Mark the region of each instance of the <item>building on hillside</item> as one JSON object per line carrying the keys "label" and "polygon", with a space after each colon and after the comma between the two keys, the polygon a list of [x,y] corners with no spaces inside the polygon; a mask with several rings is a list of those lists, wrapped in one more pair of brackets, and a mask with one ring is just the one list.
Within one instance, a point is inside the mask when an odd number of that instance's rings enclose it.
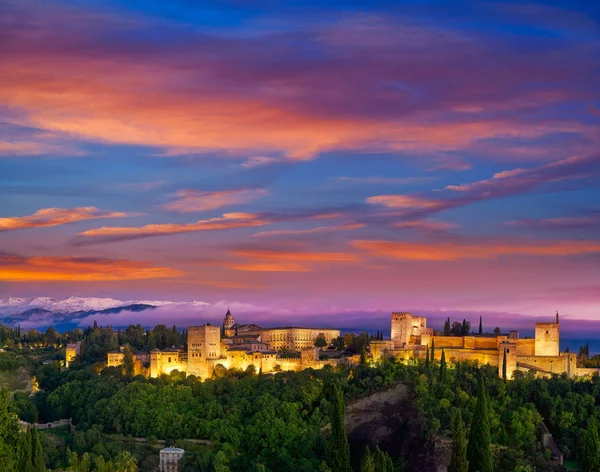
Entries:
{"label": "building on hillside", "polygon": [[67,344],[65,355],[65,366],[68,367],[74,361],[75,361],[77,356],[81,354],[81,341]]}
{"label": "building on hillside", "polygon": [[[255,324],[245,325],[236,324],[229,309],[223,321],[222,327],[208,325],[188,327],[187,351],[175,348],[161,350],[155,349],[148,353],[134,353],[135,367],[135,374],[142,373],[151,377],[157,377],[177,371],[203,378],[210,378],[219,364],[225,368],[246,369],[251,366],[264,373],[282,370],[301,370],[309,367],[320,368],[326,365],[334,365],[344,361],[336,358],[320,360],[320,350],[314,346],[317,337],[323,337],[329,345],[335,337],[339,337],[341,331],[321,328],[263,328]],[[114,351],[108,354],[107,365],[110,367],[123,365],[124,352]],[[281,358],[280,350],[300,351],[300,357]]]}
{"label": "building on hillside", "polygon": [[159,455],[159,472],[178,472],[178,464],[185,452],[185,450],[180,448],[171,447],[167,447],[160,450]]}
{"label": "building on hillside", "polygon": [[245,335],[254,334],[260,334],[261,340],[269,345],[272,350],[287,350],[291,351],[314,347],[317,338],[321,337],[325,339],[327,345],[330,345],[334,339],[340,337],[340,330],[321,328],[299,327],[286,327],[266,328],[258,327],[253,330],[246,331]]}
{"label": "building on hillside", "polygon": [[394,312],[391,316],[391,341],[371,341],[371,352],[374,358],[390,355],[402,359],[425,358],[427,349],[435,345],[435,359],[440,360],[443,349],[447,360],[454,361],[472,360],[498,367],[499,376],[503,375],[503,365],[506,358],[506,374],[508,379],[512,379],[514,370],[524,371],[533,370],[542,375],[561,374],[565,373],[570,377],[585,375],[591,375],[590,369],[577,369],[576,354],[560,352],[560,326],[558,312],[555,321],[546,323],[535,323],[535,338],[519,338],[519,331],[511,331],[507,334],[500,333],[488,334],[471,334],[464,336],[444,336],[434,335],[432,330],[426,327],[426,319],[406,312]]}

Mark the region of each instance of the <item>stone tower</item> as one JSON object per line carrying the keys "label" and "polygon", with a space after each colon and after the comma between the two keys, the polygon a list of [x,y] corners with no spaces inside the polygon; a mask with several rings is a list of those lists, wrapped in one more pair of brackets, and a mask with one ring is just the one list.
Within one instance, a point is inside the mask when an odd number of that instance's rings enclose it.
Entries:
{"label": "stone tower", "polygon": [[204,378],[208,377],[212,372],[212,366],[215,360],[219,359],[221,355],[221,345],[220,328],[217,326],[203,325],[205,326],[190,326],[188,329],[188,366],[187,371],[188,375],[195,375]]}
{"label": "stone tower", "polygon": [[560,349],[559,345],[560,339],[560,326],[557,312],[556,318],[556,322],[552,323],[536,323],[535,328],[535,356],[559,356]]}
{"label": "stone tower", "polygon": [[499,344],[498,355],[498,370],[499,375],[501,378],[503,374],[504,354],[506,351],[506,374],[508,380],[512,380],[514,371],[517,370],[517,356],[516,343],[514,342],[504,341]]}
{"label": "stone tower", "polygon": [[400,348],[409,343],[410,339],[413,315],[407,312],[392,312],[391,333],[391,338],[395,348]]}
{"label": "stone tower", "polygon": [[222,331],[224,337],[228,337],[234,335],[234,329],[235,321],[229,309],[228,309],[226,314],[223,320],[223,324]]}

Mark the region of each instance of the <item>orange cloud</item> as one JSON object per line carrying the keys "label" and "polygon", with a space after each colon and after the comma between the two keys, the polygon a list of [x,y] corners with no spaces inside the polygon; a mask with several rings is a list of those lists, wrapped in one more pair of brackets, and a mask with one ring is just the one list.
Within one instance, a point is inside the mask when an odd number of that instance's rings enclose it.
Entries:
{"label": "orange cloud", "polygon": [[349,254],[336,252],[307,252],[264,250],[236,250],[233,255],[254,260],[254,262],[230,265],[232,269],[244,271],[304,272],[308,272],[312,270],[314,264],[358,262],[359,258],[353,254]]}
{"label": "orange cloud", "polygon": [[[594,133],[593,127],[566,121],[529,124],[509,119],[462,117],[462,121],[450,122],[430,110],[407,116],[403,114],[394,117],[360,116],[335,109],[330,113],[285,100],[285,94],[276,94],[279,88],[286,92],[303,87],[291,79],[286,83],[271,83],[268,88],[272,93],[261,93],[261,83],[248,82],[255,87],[252,93],[233,95],[230,88],[217,86],[229,79],[209,55],[191,55],[183,60],[179,50],[137,55],[95,44],[92,38],[82,38],[81,25],[87,24],[91,32],[97,26],[84,16],[71,20],[81,26],[75,31],[65,30],[63,18],[54,25],[47,21],[37,37],[21,33],[39,24],[11,29],[15,42],[20,44],[19,50],[3,58],[3,72],[0,78],[0,102],[9,105],[19,117],[12,122],[62,135],[67,140],[73,137],[88,140],[159,147],[168,154],[204,152],[223,150],[237,155],[251,151],[281,153],[292,159],[309,159],[322,152],[337,149],[361,149],[430,152],[456,150],[487,138],[500,137],[534,138],[554,132]],[[270,163],[270,158],[260,157],[247,161],[247,166]],[[340,71],[333,68],[328,75],[337,79]],[[226,56],[224,61],[239,62],[239,58]],[[313,86],[315,96],[321,88],[318,84]],[[240,84],[248,85],[241,74]]]}
{"label": "orange cloud", "polygon": [[383,205],[389,208],[416,209],[434,209],[442,206],[442,203],[437,201],[424,199],[419,197],[406,195],[380,195],[367,198],[366,203]]}
{"label": "orange cloud", "polygon": [[399,242],[383,240],[356,240],[351,242],[351,247],[369,252],[374,256],[407,260],[454,261],[465,259],[490,259],[502,256],[516,255],[527,256],[564,256],[600,252],[600,242],[590,241],[561,241],[529,243],[516,242],[512,243],[469,244],[449,243],[428,244],[405,242]]}
{"label": "orange cloud", "polygon": [[263,189],[239,189],[237,190],[231,190],[211,192],[204,192],[193,190],[181,190],[175,194],[176,200],[168,204],[164,205],[165,209],[182,213],[207,211],[227,206],[246,203],[262,197],[268,195],[267,191]]}
{"label": "orange cloud", "polygon": [[269,223],[268,220],[259,218],[257,215],[248,213],[225,213],[222,217],[200,220],[194,223],[186,224],[177,224],[173,223],[161,224],[152,224],[139,227],[103,227],[78,233],[80,244],[86,239],[98,238],[103,242],[149,237],[199,231],[206,231],[241,228],[257,226],[261,226]]}
{"label": "orange cloud", "polygon": [[157,279],[179,277],[185,275],[180,270],[162,267],[154,267],[146,263],[128,260],[93,258],[52,257],[30,257],[28,258],[15,258],[11,260],[5,260],[0,266],[0,281],[15,282],[83,282],[136,280],[145,279]]}
{"label": "orange cloud", "polygon": [[105,218],[120,218],[130,216],[129,214],[121,212],[111,212],[98,209],[95,207],[79,207],[71,209],[52,208],[40,209],[31,215],[20,217],[14,217],[0,218],[0,232],[5,231],[27,228],[48,227],[55,226],[87,220]]}

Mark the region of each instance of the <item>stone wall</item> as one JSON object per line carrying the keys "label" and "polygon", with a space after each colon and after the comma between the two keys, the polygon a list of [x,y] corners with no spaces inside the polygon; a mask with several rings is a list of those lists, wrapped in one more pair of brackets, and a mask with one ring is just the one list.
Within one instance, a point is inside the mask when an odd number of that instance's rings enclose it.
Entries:
{"label": "stone wall", "polygon": [[522,356],[531,356],[535,355],[535,339],[531,338],[531,339],[522,338],[524,339],[519,338],[516,342],[517,355]]}

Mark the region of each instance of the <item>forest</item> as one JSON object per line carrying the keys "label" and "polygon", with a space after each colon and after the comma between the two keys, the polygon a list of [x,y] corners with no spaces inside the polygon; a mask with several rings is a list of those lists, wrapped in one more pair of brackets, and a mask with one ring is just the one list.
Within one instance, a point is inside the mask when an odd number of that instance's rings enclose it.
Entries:
{"label": "forest", "polygon": [[[221,370],[213,378],[202,381],[177,372],[154,379],[129,375],[125,368],[103,367],[102,355],[122,343],[137,349],[147,348],[150,335],[134,326],[120,332],[97,326],[60,335],[51,332],[52,344],[43,332],[35,336],[0,327],[4,345],[0,358],[0,371],[26,367],[35,375],[40,390],[33,395],[3,392],[0,397],[0,462],[7,465],[3,470],[148,471],[156,469],[158,457],[154,444],[185,446],[186,452],[180,464],[183,471],[230,472],[244,471],[399,472],[424,470],[407,453],[404,443],[412,434],[425,451],[432,445],[450,444],[450,470],[467,472],[510,471],[524,472],[562,470],[550,451],[542,446],[539,433],[545,424],[566,461],[584,472],[600,470],[600,442],[596,423],[600,415],[600,377],[575,381],[562,376],[543,378],[518,372],[514,381],[507,381],[498,376],[497,369],[468,362],[454,363],[443,355],[441,362],[419,361],[404,363],[391,357],[374,363],[368,355],[369,336],[361,335],[335,341],[363,354],[358,365],[264,375],[251,367],[247,371]],[[387,389],[400,383],[408,384],[411,394],[410,403],[419,424],[418,431],[399,433],[396,442],[375,443],[366,441],[358,448],[349,449],[344,422],[345,407],[356,400]],[[16,418],[32,423],[71,417],[76,431],[57,436],[31,428],[21,431]],[[58,363],[65,341],[83,340],[81,359],[66,370]],[[185,345],[185,333],[163,327],[154,328],[151,343]]]}

